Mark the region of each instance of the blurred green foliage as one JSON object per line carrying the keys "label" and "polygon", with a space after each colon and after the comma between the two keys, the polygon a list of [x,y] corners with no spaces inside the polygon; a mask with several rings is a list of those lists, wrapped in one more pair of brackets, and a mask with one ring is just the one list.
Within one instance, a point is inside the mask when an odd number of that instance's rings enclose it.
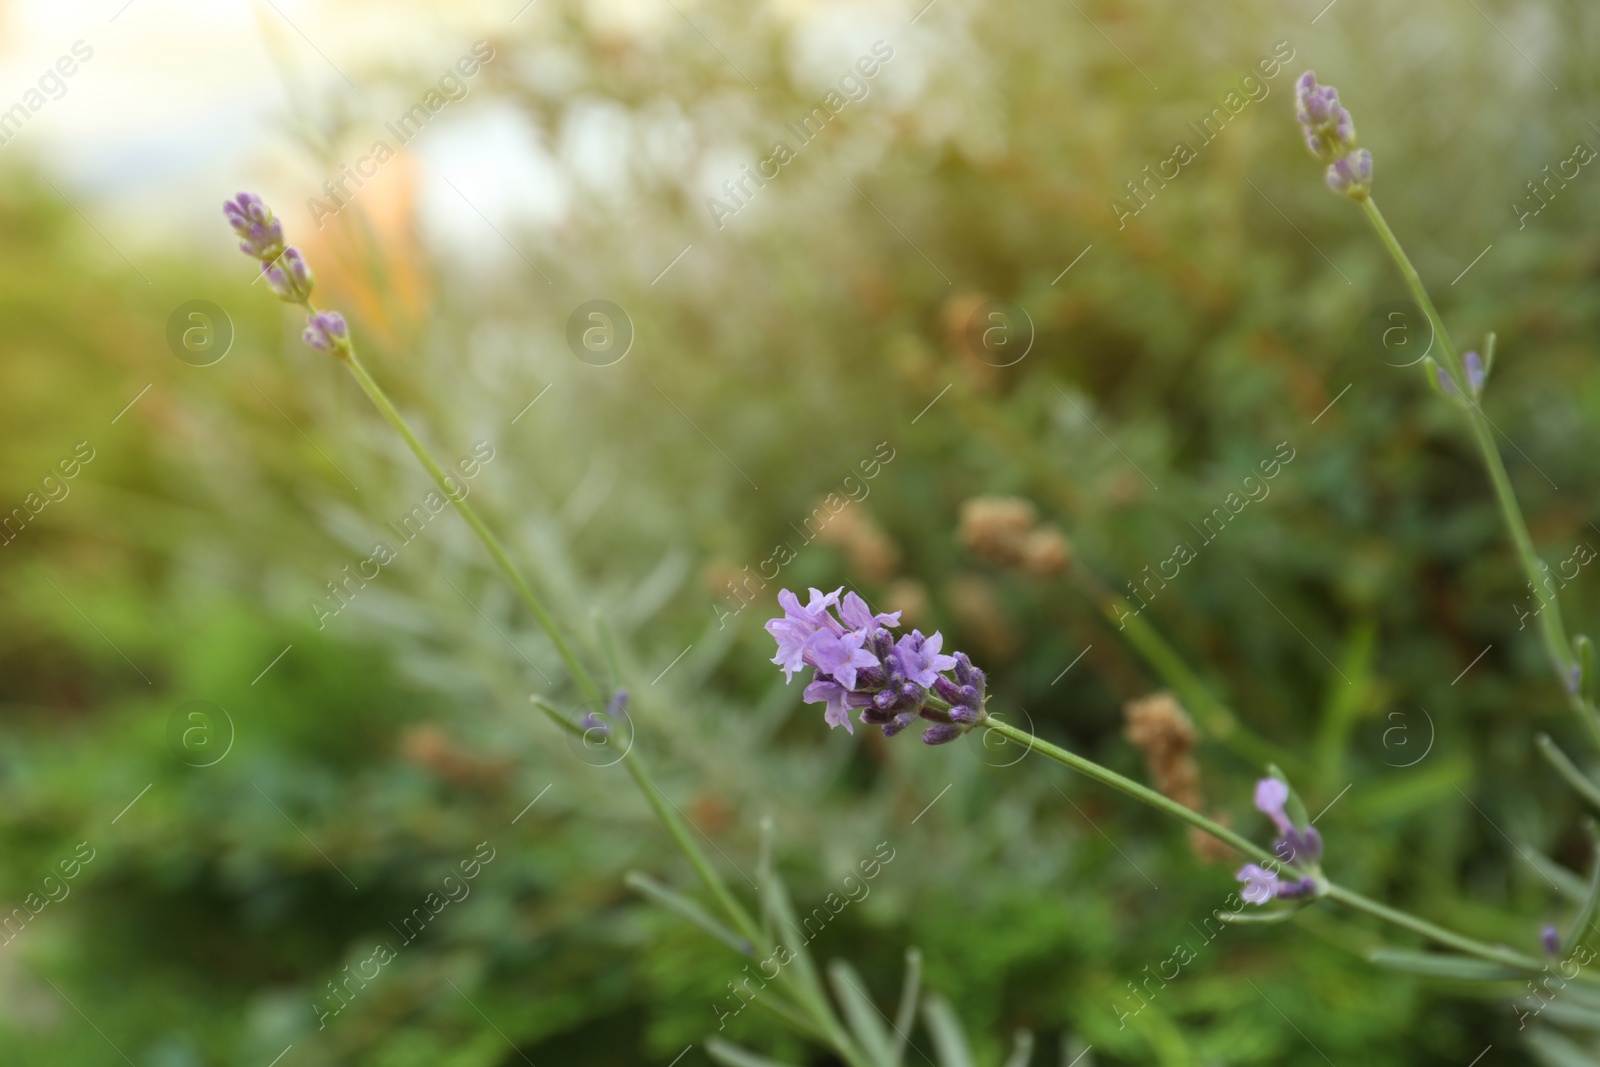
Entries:
{"label": "blurred green foliage", "polygon": [[[575,194],[561,226],[511,231],[515,257],[485,228],[476,263],[424,242],[372,243],[362,270],[323,271],[382,379],[441,455],[496,448],[473,492],[564,618],[591,640],[596,615],[618,631],[639,743],[740,890],[766,813],[798,907],[813,908],[882,841],[897,858],[815,946],[857,965],[880,1004],[893,1002],[905,946],[916,944],[985,1063],[999,1063],[1015,1028],[1092,1043],[1099,1064],[1456,1063],[1518,1043],[1512,988],[1473,991],[1373,970],[1361,950],[1405,940],[1323,907],[1287,927],[1227,929],[1122,1025],[1136,986],[1233,890],[1230,866],[1198,862],[1179,828],[1048,766],[989,749],[831,735],[771,667],[763,622],[779,586],[852,584],[875,602],[901,598],[989,669],[994,706],[1128,774],[1144,777],[1119,709],[1162,683],[1069,580],[1026,578],[979,562],[955,538],[960,504],[976,495],[1023,495],[1071,537],[1079,569],[1118,589],[1158,561],[1283,441],[1297,458],[1144,614],[1259,733],[1302,761],[1297,786],[1323,818],[1330,870],[1355,887],[1482,938],[1526,948],[1569,907],[1523,852],[1583,867],[1576,805],[1534,756],[1532,734],[1569,731],[1532,632],[1515,626],[1526,591],[1463,433],[1420,380],[1371,344],[1372,313],[1405,292],[1353,208],[1327,193],[1292,124],[1290,80],[1308,65],[1341,89],[1377,159],[1376,192],[1464,342],[1494,328],[1502,341],[1488,406],[1545,558],[1594,542],[1600,383],[1590,364],[1600,298],[1599,184],[1585,175],[1520,232],[1509,202],[1588,130],[1598,14],[1575,1],[1491,11],[1563,91],[1554,91],[1472,5],[1405,10],[1346,0],[1312,26],[1318,5],[942,2],[865,29],[804,20],[787,7],[705,4],[633,32],[578,4],[543,4],[501,37],[485,91],[554,153]],[[6,547],[0,902],[21,902],[80,840],[98,851],[70,891],[0,949],[0,1060],[33,1064],[263,1064],[307,1065],[696,1064],[743,962],[623,887],[630,868],[688,887],[691,877],[617,767],[586,764],[527,705],[529,692],[562,699],[557,661],[454,516],[442,516],[322,630],[309,607],[428,487],[346,377],[297,343],[297,325],[251,285],[223,226],[141,260],[147,286],[23,163],[0,183],[7,508],[83,440],[97,452],[70,489]],[[808,544],[747,610],[718,626],[728,578],[764,559],[884,440],[895,450],[858,510],[893,548],[869,566],[839,542]],[[880,38],[895,56],[847,109],[719,230],[704,205]],[[1126,229],[1108,204],[1282,40],[1297,57]],[[319,1032],[311,1005],[485,840],[498,852],[471,888]],[[1038,331],[1026,360],[997,370],[962,350],[963,317],[985,297],[1021,304]],[[625,307],[638,333],[630,356],[608,369],[579,363],[564,347],[567,314],[597,294]],[[193,369],[164,348],[170,309],[199,297],[226,307],[238,337],[225,361]],[[237,736],[214,767],[186,766],[169,746],[169,718],[188,699],[220,704]],[[1254,768],[1208,739],[1200,756],[1209,803],[1245,833],[1265,830],[1247,803]],[[337,161],[368,140],[369,118],[349,104],[301,114],[309,158]],[[758,1012],[720,1035],[795,1062],[823,1062]],[[598,112],[621,134],[599,166],[569,147]],[[1600,607],[1588,572],[1562,591],[1571,627],[1581,633]],[[400,89],[435,77],[433,56],[384,73]]]}

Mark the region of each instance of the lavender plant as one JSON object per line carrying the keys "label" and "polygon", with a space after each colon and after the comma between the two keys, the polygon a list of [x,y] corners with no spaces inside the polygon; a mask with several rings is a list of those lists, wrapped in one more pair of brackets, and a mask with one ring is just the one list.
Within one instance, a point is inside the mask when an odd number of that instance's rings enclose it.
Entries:
{"label": "lavender plant", "polygon": [[[771,820],[763,820],[758,909],[754,915],[735,895],[691,835],[683,817],[654,780],[634,744],[624,746],[621,761],[652,810],[716,904],[716,914],[642,873],[629,874],[628,884],[748,961],[775,962],[778,971],[768,977],[777,990],[753,1000],[782,1024],[830,1049],[852,1067],[901,1067],[919,1008],[933,1037],[940,1067],[971,1067],[972,1056],[952,1008],[934,994],[922,994],[919,954],[908,951],[904,986],[894,1020],[883,1014],[864,992],[865,983],[848,963],[834,960],[828,967],[826,986],[808,950],[784,884],[772,867]],[[795,626],[816,624],[801,637],[791,632],[793,671],[818,657],[845,685],[824,682],[818,698],[833,701],[835,723],[850,726],[844,711],[869,691],[881,698],[871,713],[887,732],[910,723],[919,711],[936,723],[924,735],[929,744],[952,740],[975,722],[983,701],[983,677],[963,655],[942,656],[940,635],[907,634],[893,650],[875,642],[872,650],[894,656],[903,669],[891,677],[865,664],[878,662],[857,638],[864,627],[898,622],[898,616],[872,616],[858,597],[848,595],[840,610],[857,630],[848,632],[826,610],[839,601],[836,594],[806,609],[793,602]],[[480,540],[502,574],[553,643],[585,703],[597,703],[603,691],[560,626],[498,540],[359,359],[347,322],[339,311],[319,310],[312,301],[314,278],[300,250],[286,245],[281,223],[258,195],[242,192],[224,204],[224,216],[240,239],[240,251],[257,261],[273,293],[307,313],[301,340],[310,348],[342,363]],[[571,714],[536,695],[529,700],[561,729],[586,741],[606,739],[623,719],[628,700],[610,638],[602,623],[599,637],[613,685],[604,713]],[[727,1041],[713,1037],[706,1045],[707,1054],[730,1067],[784,1067]],[[1025,1067],[1032,1054],[1032,1036],[1018,1032],[1008,1067]],[[1062,1065],[1081,1061],[1071,1045],[1063,1044]],[[957,683],[943,676],[954,667]],[[815,639],[817,631],[834,639]]]}
{"label": "lavender plant", "polygon": [[[1279,922],[1316,903],[1343,905],[1454,951],[1450,954],[1384,949],[1372,955],[1382,965],[1424,974],[1482,981],[1549,976],[1551,960],[1573,963],[1600,908],[1600,857],[1580,910],[1565,936],[1548,924],[1536,937],[1542,956],[1470,937],[1351,890],[1323,871],[1323,842],[1280,765],[1294,760],[1242,728],[1231,711],[1211,695],[1151,626],[1137,620],[1128,637],[1161,671],[1184,687],[1216,732],[1268,770],[1255,786],[1255,806],[1279,831],[1270,849],[1122,774],[1014,726],[992,707],[985,674],[964,652],[944,653],[942,634],[895,633],[902,613],[875,613],[856,592],[811,590],[806,604],[787,589],[778,598],[784,613],[765,625],[778,646],[773,660],[789,679],[809,667],[804,700],[823,706],[824,723],[854,733],[853,719],[893,737],[921,719],[924,744],[946,745],[977,729],[1026,748],[1212,835],[1248,860],[1236,873],[1242,899],[1258,909],[1233,921]],[[770,867],[770,844],[763,848],[759,907],[754,914],[737,898],[700,849],[632,746],[622,759],[631,777],[710,895],[717,914],[642,874],[629,883],[743,957],[782,957],[773,994],[757,1001],[784,1024],[828,1047],[853,1067],[899,1065],[920,1003],[945,1063],[955,1067],[970,1061],[949,1007],[921,995],[917,957],[911,953],[899,1012],[888,1029],[847,964],[830,966],[826,985],[802,943],[783,932],[794,925],[786,891]],[[1600,745],[1593,646],[1585,637],[1570,642],[1494,440],[1492,425],[1478,404],[1494,366],[1494,335],[1477,351],[1458,352],[1423,284],[1373,199],[1373,163],[1336,91],[1307,72],[1297,84],[1297,116],[1307,149],[1325,165],[1329,189],[1360,204],[1426,314],[1441,353],[1422,362],[1431,384],[1462,413],[1482,457],[1512,542],[1540,602],[1541,637],[1554,673],[1576,715]],[[286,245],[281,224],[259,198],[243,192],[225,205],[226,217],[278,298],[305,310],[304,343],[342,363],[471,528],[518,597],[553,642],[583,700],[596,704],[605,693],[562,629],[476,510],[462,497],[359,358],[344,316],[313,304],[314,277],[299,250]],[[608,730],[627,700],[614,675],[610,716],[578,719],[540,698],[533,702],[561,728],[579,734]],[[1543,735],[1539,749],[1584,798],[1600,809],[1600,788]],[[707,1051],[734,1067],[771,1062],[715,1039]],[[1085,590],[1111,619],[1117,617],[1115,596],[1089,578]],[[1579,987],[1600,987],[1580,966],[1562,979]],[[1026,1064],[1030,1042],[1020,1037],[1011,1063]]]}

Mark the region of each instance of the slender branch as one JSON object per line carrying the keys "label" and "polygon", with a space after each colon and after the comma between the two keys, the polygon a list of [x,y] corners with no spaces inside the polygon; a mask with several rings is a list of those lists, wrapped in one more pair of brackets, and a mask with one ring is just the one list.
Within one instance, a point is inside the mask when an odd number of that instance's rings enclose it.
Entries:
{"label": "slender branch", "polygon": [[[1146,804],[1202,830],[1246,855],[1299,876],[1307,873],[1283,863],[1270,852],[1225,827],[1145,786],[1092,761],[991,717],[982,722],[982,726]],[[1540,971],[1546,965],[1540,960],[1504,947],[1491,945],[1464,936],[1378,902],[1318,877],[1318,895],[1367,913],[1441,944],[1484,959],[1525,970]]]}
{"label": "slender branch", "polygon": [[568,643],[545,606],[529,585],[494,534],[458,489],[451,489],[448,475],[412,430],[382,388],[367,370],[350,345],[344,360],[352,375],[382,416],[402,438],[419,462],[472,529],[516,594],[548,635],[587,700],[602,700],[601,690]]}

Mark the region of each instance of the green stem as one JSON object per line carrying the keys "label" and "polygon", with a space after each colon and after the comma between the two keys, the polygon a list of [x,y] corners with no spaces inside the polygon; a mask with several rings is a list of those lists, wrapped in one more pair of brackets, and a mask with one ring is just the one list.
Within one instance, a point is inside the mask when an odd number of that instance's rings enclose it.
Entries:
{"label": "green stem", "polygon": [[451,502],[479,539],[520,599],[548,635],[587,700],[598,701],[602,699],[601,690],[573,651],[542,602],[526,581],[497,538],[457,489],[451,489],[449,476],[411,429],[385,392],[363,365],[351,345],[343,349],[344,361],[355,379],[386,421],[395,429],[447,499]]}
{"label": "green stem", "polygon": [[[1085,758],[991,717],[981,722],[982,726],[1146,804],[1202,830],[1247,856],[1268,863],[1297,876],[1305,873],[1279,861],[1272,853],[1200,814],[1135,781]],[[1392,908],[1318,877],[1319,895],[1367,913],[1441,944],[1484,959],[1526,970],[1539,971],[1545,966],[1539,959],[1506,948],[1490,945],[1452,932],[1427,921]]]}
{"label": "green stem", "polygon": [[1429,320],[1432,335],[1438,341],[1490,479],[1502,517],[1529,582],[1541,604],[1539,626],[1550,662],[1573,710],[1585,724],[1596,744],[1600,746],[1600,711],[1570,683],[1574,656],[1564,626],[1556,593],[1545,584],[1546,569],[1536,551],[1494,437],[1494,428],[1470,391],[1461,360],[1438,311],[1415,268],[1373,199],[1362,200],[1365,213]]}
{"label": "green stem", "polygon": [[1045,756],[1165,813],[1196,827],[1229,845],[1244,855],[1296,874],[1301,873],[1287,864],[1283,864],[1275,855],[1238,834],[1150,788],[1075,753],[1038,738],[1027,731],[1010,725],[991,716],[981,721],[983,727]]}
{"label": "green stem", "polygon": [[[1486,416],[1476,402],[1470,399],[1464,405],[1477,444],[1490,477],[1503,518],[1530,583],[1544,606],[1539,618],[1552,662],[1564,682],[1571,655],[1555,596],[1542,581],[1544,568],[1534,547]],[[1460,396],[1469,398],[1462,362],[1439,313],[1418,273],[1373,199],[1369,198],[1362,202],[1368,218],[1428,319],[1433,338],[1439,342],[1448,368]]]}

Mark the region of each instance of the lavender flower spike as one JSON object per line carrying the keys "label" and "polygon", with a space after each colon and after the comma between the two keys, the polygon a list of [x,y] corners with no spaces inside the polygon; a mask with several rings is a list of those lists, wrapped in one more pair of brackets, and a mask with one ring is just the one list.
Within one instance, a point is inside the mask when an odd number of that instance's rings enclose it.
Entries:
{"label": "lavender flower spike", "polygon": [[805,702],[825,704],[824,720],[831,727],[843,726],[853,733],[850,710],[857,709],[862,724],[880,726],[887,737],[903,731],[920,717],[933,723],[922,736],[930,746],[955,740],[985,720],[984,676],[964,654],[943,655],[941,633],[924,636],[919,630],[895,640],[890,630],[899,626],[900,612],[876,614],[857,593],[810,591],[810,602],[804,605],[786,588],[777,598],[785,614],[764,624],[778,645],[773,660],[789,678],[809,665],[814,673],[803,693]]}
{"label": "lavender flower spike", "polygon": [[304,306],[310,314],[301,339],[314,350],[347,359],[351,351],[348,326],[338,311],[318,311],[310,302],[315,277],[299,249],[286,246],[282,225],[260,197],[253,193],[242,192],[223,204],[224,215],[233,231],[242,238],[240,248],[243,253],[260,262],[262,275],[275,294],[284,301]]}
{"label": "lavender flower spike", "polygon": [[305,343],[312,348],[326,354],[338,355],[347,350],[349,345],[349,335],[346,323],[342,315],[338,311],[317,312],[308,318],[306,327],[302,336]]}
{"label": "lavender flower spike", "polygon": [[1323,162],[1332,163],[1351,152],[1355,145],[1355,132],[1352,119],[1348,111],[1339,103],[1338,92],[1335,88],[1318,84],[1313,71],[1306,71],[1296,84],[1297,118],[1301,126],[1308,150]]}
{"label": "lavender flower spike", "polygon": [[1306,71],[1296,84],[1296,112],[1307,149],[1317,158],[1328,164],[1325,181],[1333,191],[1359,201],[1368,199],[1371,190],[1373,162],[1370,151],[1356,147],[1355,129],[1349,112],[1340,104],[1337,89],[1317,83],[1314,72]]}

